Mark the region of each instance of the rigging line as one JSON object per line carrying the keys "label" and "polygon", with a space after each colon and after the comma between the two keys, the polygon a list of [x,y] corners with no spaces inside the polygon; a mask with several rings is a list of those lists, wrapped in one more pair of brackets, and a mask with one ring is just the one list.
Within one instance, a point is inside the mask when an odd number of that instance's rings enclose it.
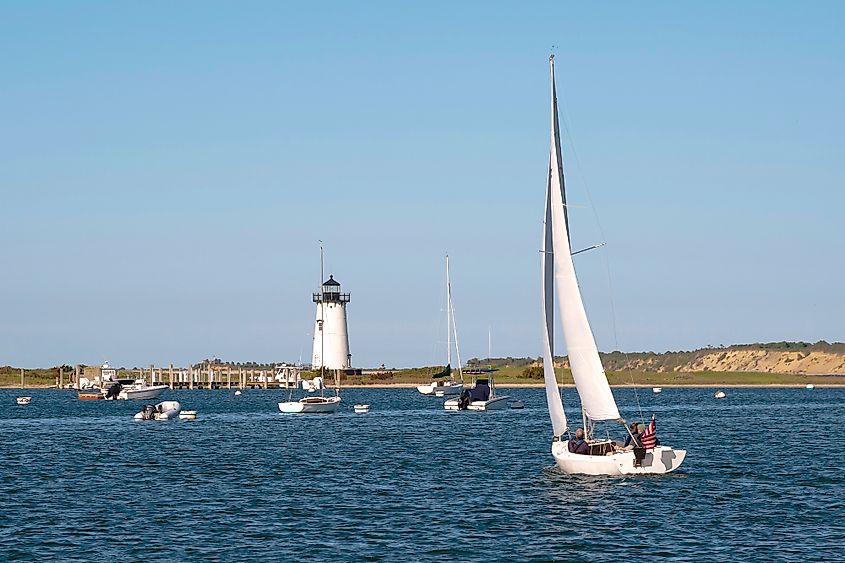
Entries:
{"label": "rigging line", "polygon": [[[575,145],[573,133],[570,129],[567,117],[569,113],[563,93],[559,93],[558,98],[563,111],[562,120],[565,133],[569,140],[575,162],[581,174],[581,179],[587,199],[598,228],[601,239],[606,241],[602,244],[606,245],[607,238],[593,201],[586,177],[585,170],[581,162]],[[619,351],[618,331],[611,270],[609,259],[609,248],[602,253],[608,282],[609,298],[614,344],[615,348]],[[641,419],[644,418],[637,391],[637,386],[633,387],[636,402]],[[627,352],[623,352],[626,365],[629,359]],[[630,381],[634,383],[633,373]]]}

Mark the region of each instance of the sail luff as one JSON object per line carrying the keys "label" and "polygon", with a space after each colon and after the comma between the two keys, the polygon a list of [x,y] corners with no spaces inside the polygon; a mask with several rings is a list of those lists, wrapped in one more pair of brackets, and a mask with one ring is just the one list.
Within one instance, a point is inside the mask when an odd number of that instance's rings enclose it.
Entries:
{"label": "sail luff", "polygon": [[542,299],[541,303],[544,322],[543,333],[543,356],[544,380],[547,400],[554,436],[561,436],[567,429],[567,423],[560,393],[554,370],[553,358],[554,328],[554,257],[552,250],[551,186],[550,179],[547,184],[544,227],[544,232],[541,253]]}
{"label": "sail luff", "polygon": [[552,131],[548,205],[551,209],[552,249],[556,257],[554,261],[555,280],[559,295],[559,308],[570,366],[583,409],[591,420],[613,420],[621,418],[601,363],[580,292],[571,255],[568,220],[565,204],[565,188],[562,164],[554,75],[554,56],[550,59],[552,79]]}

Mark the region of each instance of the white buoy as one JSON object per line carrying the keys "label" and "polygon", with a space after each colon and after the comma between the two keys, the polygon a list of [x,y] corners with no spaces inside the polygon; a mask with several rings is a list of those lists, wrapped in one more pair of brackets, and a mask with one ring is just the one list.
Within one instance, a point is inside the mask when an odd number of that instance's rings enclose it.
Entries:
{"label": "white buoy", "polygon": [[662,387],[653,387],[652,390],[654,394],[657,394],[662,392]]}
{"label": "white buoy", "polygon": [[807,390],[813,390],[814,388],[814,384],[810,383],[811,384],[807,384],[806,387]]}
{"label": "white buoy", "polygon": [[723,399],[726,397],[726,393],[723,391],[719,390],[714,393],[714,398],[719,399]]}
{"label": "white buoy", "polygon": [[236,390],[234,394],[235,396],[239,396],[243,393],[239,390]]}

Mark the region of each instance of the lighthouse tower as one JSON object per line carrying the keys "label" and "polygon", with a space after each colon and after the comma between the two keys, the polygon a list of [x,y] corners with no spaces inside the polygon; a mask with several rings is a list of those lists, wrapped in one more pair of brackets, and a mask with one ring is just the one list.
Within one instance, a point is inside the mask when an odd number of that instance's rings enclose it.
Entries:
{"label": "lighthouse tower", "polygon": [[342,370],[351,368],[351,355],[349,351],[349,346],[347,326],[346,306],[350,299],[350,293],[341,293],[341,285],[330,275],[329,279],[323,282],[320,293],[313,293],[313,301],[316,305],[316,321],[313,340],[312,369]]}

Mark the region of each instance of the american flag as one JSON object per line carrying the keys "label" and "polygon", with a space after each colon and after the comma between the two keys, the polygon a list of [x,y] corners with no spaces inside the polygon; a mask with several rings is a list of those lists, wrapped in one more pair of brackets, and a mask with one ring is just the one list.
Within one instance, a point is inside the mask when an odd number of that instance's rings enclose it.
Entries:
{"label": "american flag", "polygon": [[651,420],[645,431],[641,434],[640,439],[642,444],[644,448],[649,449],[653,449],[656,445],[656,427],[655,420],[653,415]]}

